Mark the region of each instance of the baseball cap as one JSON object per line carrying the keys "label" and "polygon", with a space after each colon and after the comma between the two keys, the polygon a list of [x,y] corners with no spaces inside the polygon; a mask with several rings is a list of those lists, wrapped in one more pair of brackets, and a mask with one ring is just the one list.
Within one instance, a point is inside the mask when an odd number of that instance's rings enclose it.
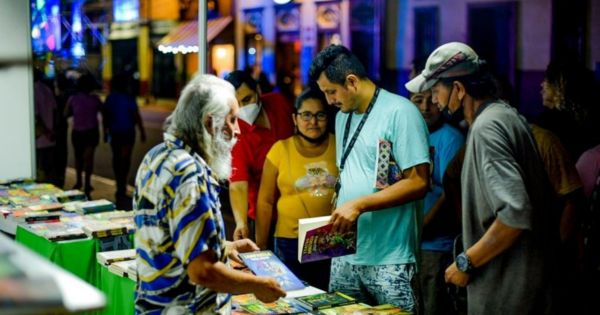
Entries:
{"label": "baseball cap", "polygon": [[427,60],[424,68],[422,72],[410,81],[405,84],[406,89],[412,93],[419,93],[430,89],[439,79],[444,78],[458,77],[474,73],[479,69],[479,58],[473,49],[464,43],[456,42],[450,42],[439,47],[431,53]]}

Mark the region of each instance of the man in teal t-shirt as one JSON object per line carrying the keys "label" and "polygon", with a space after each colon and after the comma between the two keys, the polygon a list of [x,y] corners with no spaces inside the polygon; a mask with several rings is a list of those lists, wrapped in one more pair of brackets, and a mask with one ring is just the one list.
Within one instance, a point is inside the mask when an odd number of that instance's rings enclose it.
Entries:
{"label": "man in teal t-shirt", "polygon": [[[411,286],[416,275],[422,212],[421,201],[429,185],[429,148],[427,127],[420,113],[409,100],[379,88],[367,77],[364,67],[348,49],[342,46],[333,45],[326,48],[318,54],[310,68],[310,76],[324,93],[329,104],[339,107],[341,112],[336,117],[336,149],[337,163],[340,170],[340,186],[336,207],[332,214],[333,230],[344,231],[357,227],[357,253],[332,260],[330,290],[344,292],[370,304],[381,304],[390,303],[409,311],[417,311],[416,293]],[[376,173],[380,141],[388,141],[392,146],[392,155],[402,172],[402,179],[383,189],[376,188]]]}

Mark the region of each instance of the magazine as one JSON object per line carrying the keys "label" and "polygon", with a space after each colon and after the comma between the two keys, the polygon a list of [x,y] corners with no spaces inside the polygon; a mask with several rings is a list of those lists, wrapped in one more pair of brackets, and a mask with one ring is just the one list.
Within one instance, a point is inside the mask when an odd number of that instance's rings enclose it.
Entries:
{"label": "magazine", "polygon": [[241,253],[240,257],[248,268],[255,274],[259,276],[268,276],[276,278],[282,288],[286,291],[291,291],[301,289],[306,287],[287,267],[274,253],[268,250],[260,251]]}
{"label": "magazine", "polygon": [[314,218],[300,219],[298,229],[298,261],[302,263],[327,259],[356,253],[356,231],[354,230],[342,233],[331,233],[332,226],[329,222],[331,216],[324,216]]}

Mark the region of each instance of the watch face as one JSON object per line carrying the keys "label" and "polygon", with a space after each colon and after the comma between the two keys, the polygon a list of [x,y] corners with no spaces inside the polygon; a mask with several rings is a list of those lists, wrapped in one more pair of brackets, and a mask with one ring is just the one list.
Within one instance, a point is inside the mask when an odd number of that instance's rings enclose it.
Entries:
{"label": "watch face", "polygon": [[467,272],[469,268],[469,263],[468,258],[463,254],[461,254],[457,256],[455,261],[458,269],[463,272]]}

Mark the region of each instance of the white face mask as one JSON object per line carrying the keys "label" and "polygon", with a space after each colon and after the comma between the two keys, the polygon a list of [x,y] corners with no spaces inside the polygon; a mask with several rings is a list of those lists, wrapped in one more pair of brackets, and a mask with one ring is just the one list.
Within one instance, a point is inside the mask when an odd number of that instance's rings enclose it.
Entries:
{"label": "white face mask", "polygon": [[261,106],[257,103],[253,103],[244,106],[240,108],[239,113],[239,118],[251,125],[254,123],[260,112]]}

